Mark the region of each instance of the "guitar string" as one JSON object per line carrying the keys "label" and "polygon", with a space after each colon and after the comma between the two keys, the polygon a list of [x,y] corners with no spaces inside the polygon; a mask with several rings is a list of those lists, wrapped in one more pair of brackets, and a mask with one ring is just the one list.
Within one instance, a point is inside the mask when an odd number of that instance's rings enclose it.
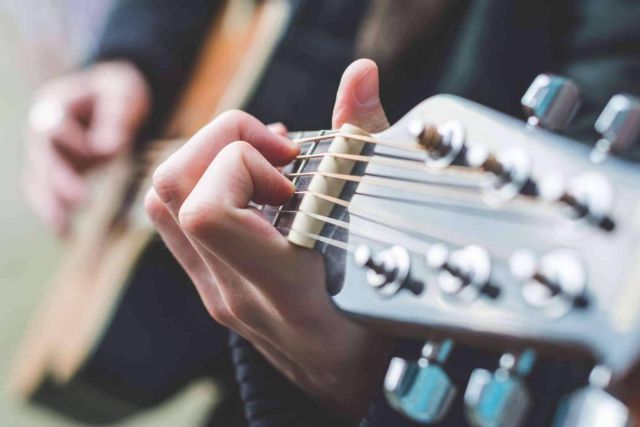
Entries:
{"label": "guitar string", "polygon": [[357,134],[345,133],[340,132],[333,134],[328,134],[303,138],[293,139],[292,142],[298,144],[303,144],[316,141],[328,141],[340,137],[368,143],[392,147],[408,151],[425,153],[426,149],[422,146],[415,143],[409,144],[396,141],[384,140],[377,139],[373,137]]}
{"label": "guitar string", "polygon": [[382,155],[371,156],[351,154],[331,152],[324,153],[304,154],[299,155],[295,158],[299,160],[320,159],[327,157],[332,157],[360,162],[370,163],[383,165],[406,169],[410,169],[426,173],[430,175],[438,176],[448,175],[449,170],[458,174],[471,174],[475,175],[479,173],[483,173],[481,169],[463,166],[451,165],[440,171],[430,171],[426,166],[424,162],[417,160],[405,157]]}
{"label": "guitar string", "polygon": [[310,176],[318,176],[380,187],[403,190],[446,199],[462,199],[475,203],[479,202],[482,195],[479,191],[480,187],[476,184],[450,183],[442,182],[420,181],[407,178],[398,178],[386,175],[378,175],[368,174],[363,176],[350,174],[339,174],[330,172],[314,171],[308,172],[296,172],[284,174],[287,178],[292,178]]}
{"label": "guitar string", "polygon": [[[372,215],[351,212],[352,215],[374,223],[378,225],[400,233],[405,236],[404,240],[405,244],[413,239],[407,232],[411,233],[415,233],[439,242],[445,242],[462,247],[470,243],[462,235],[450,232],[445,236],[433,231],[427,231],[424,225],[405,221],[393,221]],[[392,245],[397,243],[377,237],[372,237],[365,233],[354,231],[348,222],[303,210],[281,210],[280,214],[290,215],[303,214],[327,224],[331,224],[349,231],[350,233],[359,237]],[[502,258],[507,259],[509,255],[505,253],[499,253],[494,250],[492,254],[495,258]],[[414,248],[420,246],[429,247],[429,243],[421,241],[420,243],[413,243]],[[425,253],[423,249],[414,249],[415,252]],[[299,230],[294,231],[305,234]],[[347,242],[338,241],[346,244]]]}
{"label": "guitar string", "polygon": [[[527,219],[522,217],[534,215],[528,210],[504,210],[497,211],[489,207],[486,207],[480,204],[474,204],[472,207],[467,204],[457,205],[450,202],[445,203],[421,201],[387,196],[377,194],[357,192],[358,196],[377,198],[394,201],[407,204],[425,204],[430,206],[434,209],[443,210],[451,210],[456,212],[467,213],[471,210],[475,210],[474,216],[486,214],[489,217],[494,218],[501,215],[501,221],[515,221],[521,223]],[[351,206],[349,201],[324,194],[307,190],[296,191],[292,194],[304,196],[308,194],[314,197],[348,208]],[[541,225],[548,227],[549,221],[540,221],[536,222],[529,220],[530,225]],[[539,220],[537,213],[535,220]]]}
{"label": "guitar string", "polygon": [[458,187],[454,187],[455,191],[446,190],[440,187],[436,184],[431,187],[426,184],[413,182],[408,180],[368,175],[363,176],[347,174],[341,174],[328,172],[315,171],[311,172],[297,172],[284,174],[286,177],[291,178],[309,176],[322,176],[346,181],[372,185],[375,186],[401,190],[433,196],[452,199],[461,200],[478,204],[482,203],[481,196],[478,192],[473,192],[472,188],[462,186]]}
{"label": "guitar string", "polygon": [[[343,133],[338,132],[333,134],[307,137],[292,140],[295,142],[312,142],[327,141],[336,137],[344,137],[370,143],[390,146],[411,151],[418,151],[426,154],[426,149],[418,144],[410,145],[392,141],[379,140],[372,137],[355,134]],[[468,176],[472,173],[480,175],[486,173],[478,168],[471,168],[462,166],[450,165],[445,169],[453,175],[459,174]],[[308,156],[320,157],[320,155],[334,155],[338,157],[348,158],[354,156],[351,160],[358,161],[370,161],[376,156],[365,156],[331,153],[322,153],[314,154],[305,153],[300,157],[304,159],[314,158]],[[518,193],[514,198],[537,202],[540,200],[534,196]],[[305,174],[324,174],[327,172],[301,172]],[[434,182],[428,182],[427,185],[442,185],[442,183]],[[417,192],[423,192],[413,185],[412,189]],[[386,159],[381,162],[394,162],[390,159]],[[405,166],[416,168],[415,164],[410,165],[406,164]],[[428,168],[422,168],[419,170],[428,172]],[[437,176],[438,174],[434,173],[429,176]],[[289,174],[289,178],[297,175]],[[390,177],[387,179],[403,179]],[[343,175],[346,177],[355,175]],[[415,163],[422,163],[416,160]],[[392,188],[399,188],[395,186]]]}
{"label": "guitar string", "polygon": [[[383,156],[367,156],[351,154],[324,152],[326,153],[305,153],[297,157],[308,162],[309,159],[322,158],[329,156],[355,161],[375,163],[407,169],[412,169],[426,172],[429,177],[440,177],[444,175],[461,175],[468,179],[471,175],[484,174],[481,169],[454,165],[449,166],[441,171],[432,172],[420,161],[407,158],[387,158]],[[459,199],[464,198],[461,194],[453,195],[450,191],[445,194],[433,188],[424,188],[419,185],[436,186],[444,186],[476,192],[480,185],[466,185],[462,183],[431,181],[423,181],[385,176],[376,176],[369,174],[364,177],[366,183],[374,185],[397,189],[406,189],[408,183],[411,191],[433,195]],[[341,133],[335,133],[330,135],[314,136],[299,139],[295,141],[309,142],[314,141],[318,142],[318,138],[326,142],[338,136],[354,139],[358,139],[367,142],[385,145],[389,145],[404,149],[408,146],[397,142],[378,140],[360,135]],[[316,171],[314,172],[302,172],[287,174],[288,177],[298,178],[304,176],[322,175],[329,177],[355,182],[362,182],[363,180],[360,176],[345,174],[338,175],[325,172]],[[539,199],[534,196],[525,194],[515,194],[514,200],[538,203]],[[424,148],[416,144],[413,148],[420,147],[421,152],[426,152]],[[476,205],[481,205],[477,199],[471,201]],[[393,180],[402,181],[402,184],[395,183]],[[495,208],[488,208],[487,210],[495,211]]]}

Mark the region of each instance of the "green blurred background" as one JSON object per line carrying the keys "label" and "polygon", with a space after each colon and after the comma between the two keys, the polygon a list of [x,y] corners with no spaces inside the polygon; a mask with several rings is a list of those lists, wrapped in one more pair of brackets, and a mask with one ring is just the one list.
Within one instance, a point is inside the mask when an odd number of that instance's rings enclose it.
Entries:
{"label": "green blurred background", "polygon": [[[79,425],[52,412],[26,404],[8,391],[7,382],[16,349],[47,288],[47,281],[60,257],[62,246],[44,229],[40,226],[23,201],[20,186],[20,175],[24,152],[22,135],[26,116],[35,90],[43,81],[72,67],[84,57],[99,34],[100,24],[109,6],[108,0],[0,0],[0,183],[0,316],[0,426],[72,426]],[[184,426],[197,425],[211,405],[209,384],[201,383],[193,386],[164,406],[120,424],[126,426]]]}

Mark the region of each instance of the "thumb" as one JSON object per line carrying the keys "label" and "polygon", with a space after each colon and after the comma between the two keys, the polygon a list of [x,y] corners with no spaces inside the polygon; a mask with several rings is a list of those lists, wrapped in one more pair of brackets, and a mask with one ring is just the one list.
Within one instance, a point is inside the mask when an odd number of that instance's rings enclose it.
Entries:
{"label": "thumb", "polygon": [[379,96],[379,77],[377,65],[369,59],[359,59],[348,66],[343,74],[337,94],[333,114],[332,122],[333,128],[339,128],[345,123],[353,124],[369,132],[378,132],[388,128],[389,124],[381,104]]}

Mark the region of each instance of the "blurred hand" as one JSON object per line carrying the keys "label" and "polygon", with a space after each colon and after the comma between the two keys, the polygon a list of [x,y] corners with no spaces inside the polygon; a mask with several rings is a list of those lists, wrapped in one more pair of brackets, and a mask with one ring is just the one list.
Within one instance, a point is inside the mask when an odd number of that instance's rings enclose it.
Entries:
{"label": "blurred hand", "polygon": [[[193,281],[207,309],[215,320],[244,336],[276,367],[292,381],[333,410],[354,418],[362,416],[383,375],[388,349],[388,341],[349,321],[334,309],[327,294],[322,257],[316,252],[292,245],[255,209],[248,207],[250,201],[260,204],[279,205],[285,202],[294,190],[293,184],[278,171],[277,167],[289,163],[299,152],[299,148],[285,137],[282,125],[267,127],[245,112],[231,111],[220,116],[199,132],[156,170],[146,201],[147,211],[168,246]],[[359,60],[344,72],[334,111],[334,126],[340,126],[345,120],[374,132],[384,129],[388,124],[378,97],[378,75],[376,65],[367,60]]]}
{"label": "blurred hand", "polygon": [[150,93],[147,83],[139,70],[131,64],[123,61],[101,63],[56,79],[45,85],[39,92],[29,114],[27,134],[27,159],[23,174],[23,182],[28,202],[43,222],[60,236],[68,231],[71,213],[86,197],[86,187],[84,174],[93,167],[115,157],[130,148],[138,131],[150,110]]}

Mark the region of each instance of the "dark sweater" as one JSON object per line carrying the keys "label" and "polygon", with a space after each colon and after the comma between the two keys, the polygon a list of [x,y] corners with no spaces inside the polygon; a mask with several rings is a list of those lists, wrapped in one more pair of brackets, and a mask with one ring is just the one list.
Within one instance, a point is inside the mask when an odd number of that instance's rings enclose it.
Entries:
{"label": "dark sweater", "polygon": [[[520,116],[519,99],[534,76],[541,72],[553,72],[572,78],[582,88],[583,108],[568,133],[585,141],[594,141],[593,122],[610,96],[618,92],[640,93],[640,3],[626,0],[563,0],[551,1],[475,0],[454,2],[439,24],[436,34],[414,37],[403,45],[402,53],[382,68],[382,99],[391,121],[396,120],[418,102],[436,93],[456,94],[515,116]],[[354,41],[369,2],[365,0],[292,0],[295,9],[288,30],[278,48],[266,73],[246,109],[265,122],[282,121],[292,129],[315,129],[328,127],[336,89],[342,71],[356,55]],[[95,59],[126,58],[137,64],[150,81],[154,96],[154,121],[163,118],[187,77],[199,44],[219,3],[213,0],[119,0],[95,54]],[[251,427],[339,425],[281,376],[245,341],[232,334],[230,347],[246,415]],[[548,426],[559,395],[580,382],[582,367],[564,363],[542,361],[534,374],[531,389],[536,401],[535,414],[528,419],[527,426]],[[466,348],[450,364],[449,371],[463,382],[473,367],[495,368],[495,357]],[[373,427],[410,425],[390,409],[381,397],[374,401],[362,426]],[[465,425],[461,401],[459,397],[448,417],[439,426],[457,426]],[[398,0],[410,10],[410,0]]]}

